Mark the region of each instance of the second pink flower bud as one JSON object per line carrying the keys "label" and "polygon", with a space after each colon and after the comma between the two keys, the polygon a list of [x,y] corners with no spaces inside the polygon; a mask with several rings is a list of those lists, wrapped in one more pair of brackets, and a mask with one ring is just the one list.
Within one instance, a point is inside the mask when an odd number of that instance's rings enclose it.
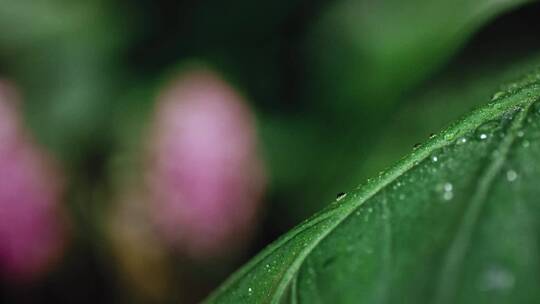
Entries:
{"label": "second pink flower bud", "polygon": [[218,76],[208,69],[196,69],[185,73],[171,82],[158,98],[151,134],[149,167],[146,180],[150,190],[151,208],[158,232],[170,244],[183,253],[195,259],[222,256],[242,247],[254,232],[265,183],[262,163],[257,146],[256,128],[253,115],[242,97]]}

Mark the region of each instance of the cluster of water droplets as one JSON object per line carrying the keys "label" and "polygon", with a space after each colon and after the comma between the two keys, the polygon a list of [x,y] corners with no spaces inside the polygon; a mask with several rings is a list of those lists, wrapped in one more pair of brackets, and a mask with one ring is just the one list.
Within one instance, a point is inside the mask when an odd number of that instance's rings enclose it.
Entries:
{"label": "cluster of water droplets", "polygon": [[[500,119],[488,121],[481,125],[472,132],[458,136],[460,130],[448,130],[442,135],[444,140],[452,142],[456,148],[461,147],[466,150],[469,143],[483,144],[486,149],[492,140],[490,139],[502,140],[507,134],[509,125],[514,119],[516,114],[525,109],[517,106],[516,107],[504,113]],[[443,155],[448,148],[442,148],[428,156],[429,165],[425,166],[431,173],[436,174],[438,170],[444,169]],[[443,181],[436,186],[437,191],[439,192],[443,201],[451,201],[454,197],[455,188],[451,181]],[[492,100],[496,101],[516,92],[520,87],[516,84],[511,84],[506,91],[500,91],[493,95]],[[516,140],[522,148],[527,148],[531,146],[530,138],[526,138],[524,129],[515,132]],[[540,116],[540,101],[533,104],[530,115],[526,118],[529,123],[533,122],[535,116]],[[511,183],[519,179],[519,173],[513,169],[509,169],[504,172],[506,180]],[[494,158],[500,157],[501,152],[495,148],[491,153]],[[399,200],[406,200],[405,194],[398,194]],[[413,150],[417,150],[422,146],[419,144],[414,144]],[[438,136],[432,133],[428,138],[433,139]],[[399,188],[399,182],[394,183],[394,188]],[[474,149],[474,146],[469,149]],[[458,153],[454,150],[453,153]]]}
{"label": "cluster of water droplets", "polygon": [[[488,121],[481,125],[473,131],[460,135],[457,130],[449,130],[442,135],[444,139],[453,143],[434,152],[428,158],[429,165],[424,166],[431,170],[431,173],[436,174],[441,170],[454,170],[448,166],[452,166],[452,157],[448,158],[445,155],[450,152],[452,154],[460,153],[465,154],[470,153],[468,150],[472,151],[481,148],[489,150],[492,140],[501,140],[506,134],[506,130],[509,123],[513,120],[515,115],[521,109],[515,109],[508,112],[499,119]],[[455,186],[452,181],[444,179],[435,186],[436,191],[443,202],[452,201],[455,197]],[[518,174],[515,170],[509,169],[505,174],[508,182],[513,182],[518,179]],[[521,144],[524,148],[530,146],[530,142],[524,138],[524,131],[520,131],[516,134],[521,140]],[[494,95],[493,99],[499,99],[506,93],[500,92]],[[499,157],[499,151],[495,149],[492,156]],[[534,111],[540,113],[540,104],[538,104]],[[431,138],[437,137],[432,135]]]}
{"label": "cluster of water droplets", "polygon": [[530,146],[530,142],[529,140],[525,138],[525,132],[521,130],[517,132],[517,136],[520,141],[521,146],[524,148],[528,148]]}
{"label": "cluster of water droplets", "polygon": [[449,182],[444,182],[446,183],[442,184],[442,196],[445,201],[451,201],[454,196],[454,191],[453,193],[454,188],[453,184]]}

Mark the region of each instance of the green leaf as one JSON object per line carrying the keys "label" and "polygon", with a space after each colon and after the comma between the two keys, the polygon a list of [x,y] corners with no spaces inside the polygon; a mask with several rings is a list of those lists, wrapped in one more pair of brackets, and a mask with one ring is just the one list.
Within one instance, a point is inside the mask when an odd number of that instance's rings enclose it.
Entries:
{"label": "green leaf", "polygon": [[477,110],[433,137],[395,165],[357,189],[338,198],[335,203],[280,238],[230,278],[209,297],[208,302],[231,303],[479,303],[534,303],[540,301],[540,265],[538,240],[540,235],[540,207],[538,203],[540,172],[540,101],[540,70],[508,86],[507,90],[495,94],[491,103]]}
{"label": "green leaf", "polygon": [[412,87],[424,80],[453,55],[469,38],[478,29],[496,16],[528,2],[527,0],[496,1],[492,0],[462,0],[458,1],[428,0],[401,1],[397,0],[378,1],[373,0],[340,0],[330,4],[316,25],[312,40],[314,54],[309,66],[316,70],[311,73],[317,76],[316,83],[311,89],[312,99],[324,103],[338,114],[345,117],[354,117],[367,111],[379,111],[383,105],[391,105]]}

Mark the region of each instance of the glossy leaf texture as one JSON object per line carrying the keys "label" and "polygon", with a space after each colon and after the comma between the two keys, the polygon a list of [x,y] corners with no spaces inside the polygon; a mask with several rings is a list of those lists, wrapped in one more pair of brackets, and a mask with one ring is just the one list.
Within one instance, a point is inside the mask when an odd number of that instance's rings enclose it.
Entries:
{"label": "glossy leaf texture", "polygon": [[540,301],[540,249],[538,245],[540,234],[540,206],[538,202],[540,174],[540,70],[508,86],[506,90],[494,94],[490,103],[466,116],[412,151],[410,155],[355,190],[338,197],[335,203],[298,226],[271,245],[225,282],[207,301],[211,303],[532,303]]}

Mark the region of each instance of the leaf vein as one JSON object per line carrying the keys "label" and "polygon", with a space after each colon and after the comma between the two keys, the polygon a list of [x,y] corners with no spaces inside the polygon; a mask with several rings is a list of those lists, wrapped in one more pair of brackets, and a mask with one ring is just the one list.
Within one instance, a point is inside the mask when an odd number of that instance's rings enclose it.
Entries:
{"label": "leaf vein", "polygon": [[455,291],[458,278],[460,274],[459,267],[465,257],[475,227],[487,198],[490,189],[494,181],[500,172],[517,137],[516,133],[522,126],[531,104],[525,108],[518,112],[511,122],[508,133],[500,143],[498,149],[501,153],[492,157],[492,161],[482,175],[479,180],[476,190],[473,194],[466,210],[462,221],[458,228],[456,235],[450,246],[442,266],[435,295],[435,303],[451,303],[452,296]]}

